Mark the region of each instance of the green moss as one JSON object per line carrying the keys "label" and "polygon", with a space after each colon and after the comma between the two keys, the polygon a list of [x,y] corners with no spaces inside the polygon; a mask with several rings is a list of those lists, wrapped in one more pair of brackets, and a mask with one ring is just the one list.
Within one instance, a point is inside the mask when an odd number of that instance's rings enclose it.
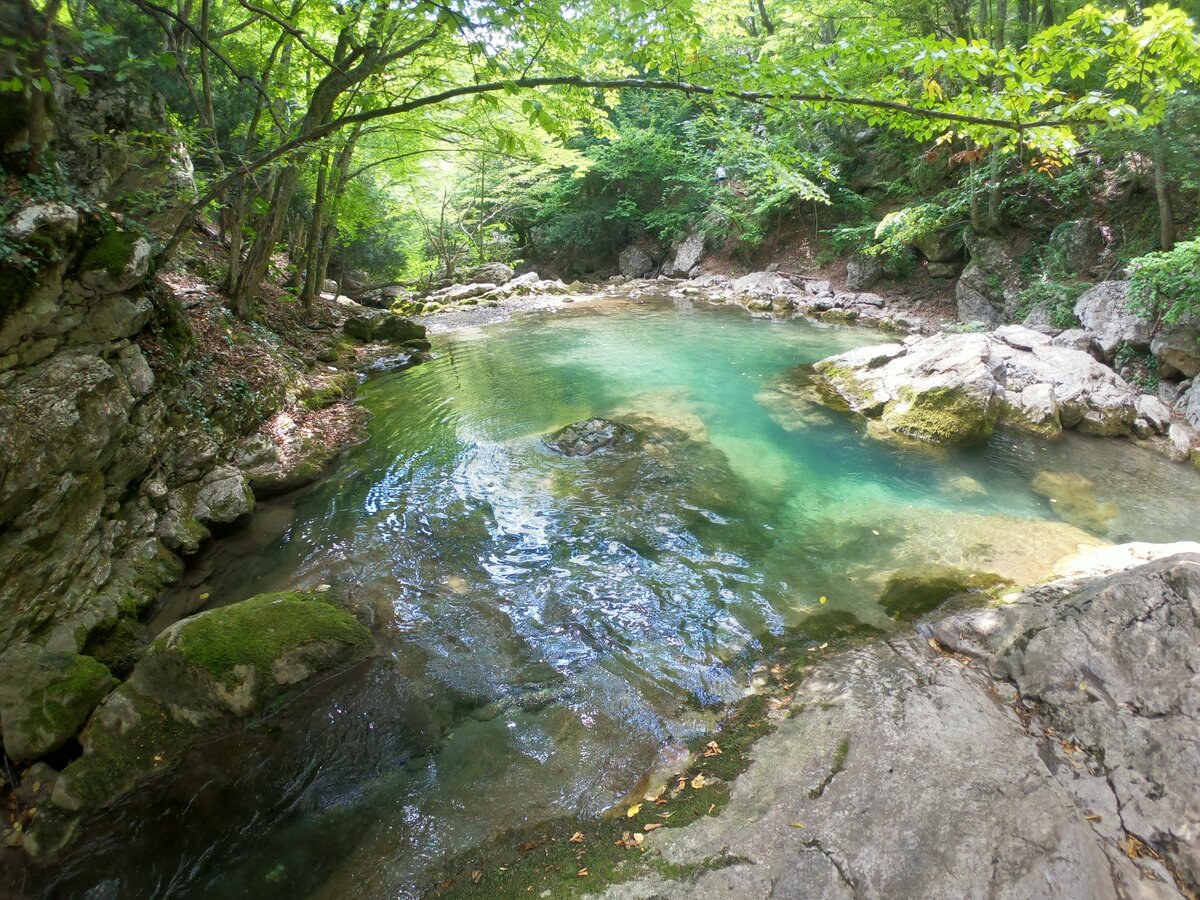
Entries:
{"label": "green moss", "polygon": [[836,776],[843,770],[850,750],[850,741],[848,737],[843,737],[836,747],[830,770],[820,783],[808,792],[809,799],[815,800],[820,798]]}
{"label": "green moss", "polygon": [[[878,412],[880,405],[875,399],[873,393],[865,389],[861,383],[856,369],[829,361],[822,361],[815,365],[816,372],[822,377],[828,386],[850,409],[872,416]],[[823,400],[829,399],[826,393],[820,392]],[[827,404],[836,407],[838,403],[834,402]]]}
{"label": "green moss", "polygon": [[134,245],[138,239],[138,234],[118,230],[114,228],[104,232],[85,253],[81,265],[85,271],[103,270],[115,279],[122,275],[129,263]]}
{"label": "green moss", "polygon": [[938,388],[921,392],[906,388],[901,390],[899,398],[886,406],[882,415],[883,424],[896,433],[939,444],[963,445],[986,439],[991,435],[998,417],[998,405],[990,404],[984,408],[955,388]]}
{"label": "green moss", "polygon": [[344,373],[335,376],[319,384],[312,385],[301,395],[300,404],[305,408],[311,410],[323,409],[350,397],[355,393],[357,386],[357,377],[352,373]]}
{"label": "green moss", "polygon": [[202,668],[217,680],[228,680],[237,666],[249,666],[265,674],[271,674],[275,663],[289,651],[305,644],[328,641],[363,647],[370,641],[369,634],[353,615],[314,595],[292,592],[261,595],[199,616],[182,631],[176,649],[191,663]]}
{"label": "green moss", "polygon": [[91,711],[118,683],[105,665],[87,656],[76,656],[69,668],[42,690],[36,706],[30,706],[25,717],[24,730],[52,737],[70,736],[80,728]]}
{"label": "green moss", "polygon": [[980,593],[1011,582],[993,573],[972,573],[950,567],[927,567],[919,570],[903,570],[895,572],[888,579],[878,602],[892,619],[911,620],[938,607],[955,595],[970,593]]}

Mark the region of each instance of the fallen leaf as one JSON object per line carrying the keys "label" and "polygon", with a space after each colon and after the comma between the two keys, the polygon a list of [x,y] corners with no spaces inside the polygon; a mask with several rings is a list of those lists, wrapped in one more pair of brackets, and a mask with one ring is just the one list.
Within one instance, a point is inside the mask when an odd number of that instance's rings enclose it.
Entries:
{"label": "fallen leaf", "polygon": [[673,815],[673,812],[665,812],[659,814],[659,818],[668,819]]}
{"label": "fallen leaf", "polygon": [[528,852],[532,850],[537,848],[538,844],[531,841],[520,844],[518,848],[519,852]]}
{"label": "fallen leaf", "polygon": [[662,823],[649,823],[644,826],[644,832],[651,832],[662,827],[663,827]]}
{"label": "fallen leaf", "polygon": [[630,807],[627,812],[627,817],[632,818],[638,815],[641,809],[642,805],[641,804],[637,804]]}
{"label": "fallen leaf", "polygon": [[577,877],[587,877],[589,873],[587,868],[581,868],[577,873]]}
{"label": "fallen leaf", "polygon": [[639,832],[634,834],[633,837],[635,844],[640,846],[644,840],[645,835]]}
{"label": "fallen leaf", "polygon": [[472,871],[471,876],[472,882],[478,884],[481,879],[482,875],[482,870],[477,869]]}
{"label": "fallen leaf", "polygon": [[581,832],[575,832],[569,839],[569,843],[582,843],[584,839],[584,834]]}
{"label": "fallen leaf", "polygon": [[789,827],[796,828],[805,828],[804,824],[800,822],[791,822]]}
{"label": "fallen leaf", "polygon": [[1088,815],[1084,817],[1086,821],[1093,821],[1097,822],[1102,821],[1102,817],[1099,815]]}
{"label": "fallen leaf", "polygon": [[703,756],[708,757],[712,757],[720,754],[723,752],[715,740],[709,742],[706,746]]}
{"label": "fallen leaf", "polygon": [[819,598],[819,603],[822,604],[826,604],[827,602],[827,597],[823,595]]}
{"label": "fallen leaf", "polygon": [[198,599],[202,601],[208,600],[210,596],[210,592],[203,592],[198,595]]}
{"label": "fallen leaf", "polygon": [[702,773],[697,775],[692,779],[690,784],[693,789],[699,789],[704,787],[707,781]]}

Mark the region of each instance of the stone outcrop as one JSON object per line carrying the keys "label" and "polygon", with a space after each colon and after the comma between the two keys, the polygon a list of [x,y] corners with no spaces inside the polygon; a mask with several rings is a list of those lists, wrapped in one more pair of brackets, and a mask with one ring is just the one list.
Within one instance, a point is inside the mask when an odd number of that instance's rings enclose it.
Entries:
{"label": "stone outcrop", "polygon": [[963,231],[963,240],[971,260],[960,276],[955,291],[959,318],[965,322],[981,323],[987,327],[995,327],[1013,316],[1019,303],[1019,265],[1013,257],[1010,242],[1000,237],[977,235],[970,227]]}
{"label": "stone outcrop", "polygon": [[1054,345],[1049,337],[1021,326],[1007,326],[989,334],[940,334],[927,338],[910,338],[903,343],[864,347],[821,361],[815,368],[852,410],[878,420],[890,433],[935,443],[970,444],[987,438],[997,424],[1050,437],[1070,428],[1102,436],[1128,435],[1138,419],[1137,394],[1120,376],[1082,351]]}
{"label": "stone outcrop", "polygon": [[1100,263],[1108,248],[1108,241],[1104,229],[1097,220],[1090,218],[1065,221],[1053,229],[1049,241],[1050,247],[1060,255],[1067,271],[1077,274],[1089,275]]}
{"label": "stone outcrop", "polygon": [[1120,347],[1125,344],[1137,350],[1145,351],[1150,349],[1152,334],[1152,323],[1129,311],[1129,283],[1125,281],[1105,281],[1097,284],[1080,296],[1075,305],[1075,314],[1091,337],[1093,345],[1106,360],[1112,360]]}
{"label": "stone outcrop", "polygon": [[621,252],[618,259],[618,268],[621,275],[628,279],[642,278],[648,275],[653,271],[655,264],[653,259],[648,252],[638,245],[631,245]]}
{"label": "stone outcrop", "polygon": [[919,635],[854,649],[808,667],[788,709],[780,711],[775,731],[753,746],[751,767],[735,781],[726,808],[683,828],[663,827],[644,838],[651,862],[644,875],[606,889],[606,900],[708,896],[921,897],[1175,898],[1193,896],[1200,887],[1200,643],[1200,555],[1192,553],[1125,569],[1102,579],[1060,581],[919,627]]}

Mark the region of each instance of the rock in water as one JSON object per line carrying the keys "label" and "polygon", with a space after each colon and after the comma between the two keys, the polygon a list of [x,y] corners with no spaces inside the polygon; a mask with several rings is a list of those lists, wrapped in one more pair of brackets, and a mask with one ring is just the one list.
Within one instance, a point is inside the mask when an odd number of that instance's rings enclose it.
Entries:
{"label": "rock in water", "polygon": [[196,739],[225,732],[249,715],[260,713],[298,683],[317,674],[335,669],[370,652],[370,634],[350,612],[333,603],[328,594],[280,593],[263,595],[186,618],[167,629],[155,640],[128,679],[97,707],[81,738],[84,754],[67,766],[55,786],[49,815],[38,815],[25,846],[35,854],[52,852],[70,839],[74,812],[106,808],[143,782],[173,770]]}
{"label": "rock in water", "polygon": [[21,644],[11,648],[0,657],[0,727],[2,731],[4,752],[16,762],[29,762],[60,748],[78,733],[92,711],[118,683],[107,668],[96,660],[69,652],[54,652],[33,645]]}
{"label": "rock in water", "polygon": [[574,457],[587,456],[601,450],[633,442],[638,437],[638,432],[630,426],[600,418],[593,418],[585,421],[566,426],[544,439],[547,446],[566,456]]}
{"label": "rock in water", "polygon": [[988,334],[941,334],[894,344],[860,348],[818,362],[815,368],[853,410],[880,421],[887,431],[872,431],[885,436],[890,433],[941,444],[967,444],[986,439],[997,424],[1051,438],[1070,428],[1101,436],[1128,435],[1137,417],[1136,393],[1120,376],[1082,351],[1054,344],[1047,336],[1020,326],[1006,326]]}

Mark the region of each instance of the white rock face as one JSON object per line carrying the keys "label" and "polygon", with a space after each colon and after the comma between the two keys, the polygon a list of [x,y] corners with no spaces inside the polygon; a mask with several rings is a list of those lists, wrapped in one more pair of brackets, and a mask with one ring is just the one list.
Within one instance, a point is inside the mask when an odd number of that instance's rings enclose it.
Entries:
{"label": "white rock face", "polygon": [[[909,339],[903,344],[860,348],[819,362],[816,368],[853,409],[880,420],[893,433],[938,443],[965,444],[988,438],[996,424],[1051,437],[1073,427],[1091,434],[1111,436],[1128,434],[1138,416],[1138,394],[1119,375],[1080,350],[1056,345],[1045,335],[1021,326],[1009,326],[987,334],[939,334],[931,337]],[[1170,419],[1164,407],[1145,398],[1146,417],[1157,424]]]}
{"label": "white rock face", "polygon": [[1126,309],[1129,302],[1129,283],[1125,281],[1105,281],[1097,284],[1082,295],[1076,303],[1074,312],[1106,359],[1111,360],[1122,343],[1127,343],[1139,350],[1149,350],[1152,337],[1152,323],[1139,317]]}

